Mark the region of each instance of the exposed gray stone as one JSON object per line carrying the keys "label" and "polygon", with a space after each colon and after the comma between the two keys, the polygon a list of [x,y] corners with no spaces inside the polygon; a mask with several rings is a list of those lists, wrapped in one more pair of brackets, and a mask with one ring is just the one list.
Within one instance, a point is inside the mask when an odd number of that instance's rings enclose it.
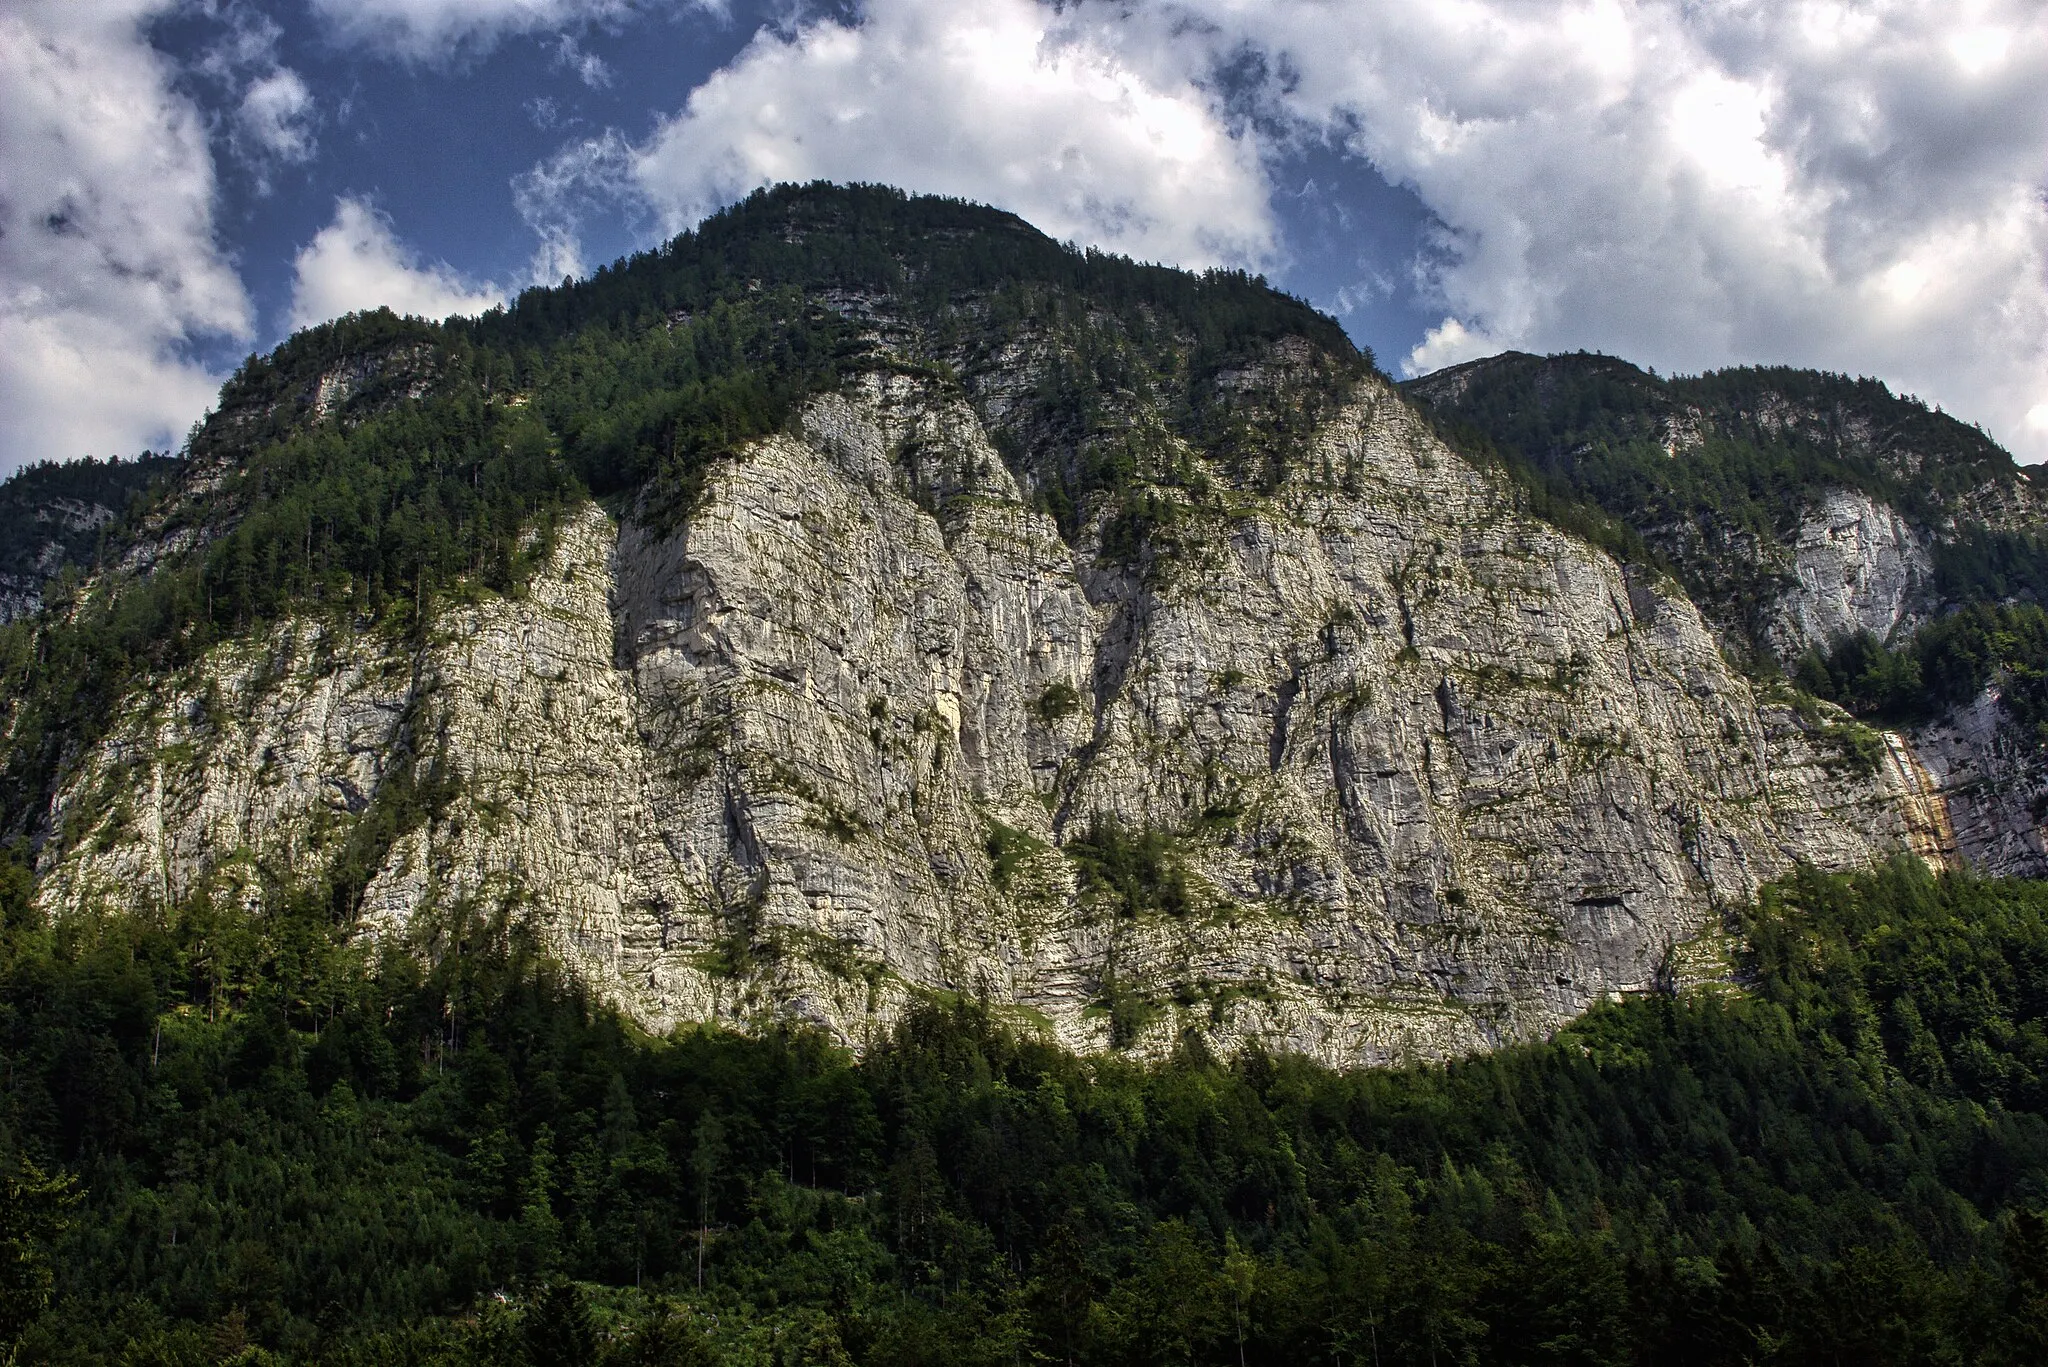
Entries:
{"label": "exposed gray stone", "polygon": [[[64,784],[39,894],[52,911],[147,906],[200,891],[255,900],[316,877],[397,773],[441,775],[453,796],[389,847],[363,900],[365,933],[404,936],[467,904],[533,914],[564,958],[646,1024],[804,1016],[859,1045],[925,991],[980,995],[1081,1049],[1107,1047],[1114,1017],[1155,1053],[1195,1028],[1226,1049],[1254,1039],[1337,1063],[1444,1056],[1543,1033],[1610,995],[1719,972],[1723,914],[1799,861],[1848,869],[1906,850],[2013,871],[2040,867],[2030,790],[1990,711],[1860,762],[1847,718],[1757,696],[1680,593],[1519,512],[1509,490],[1438,443],[1387,384],[1372,379],[1317,436],[1302,477],[1272,496],[1188,515],[1177,555],[1133,568],[1100,560],[1098,525],[1072,546],[1026,501],[969,407],[898,376],[810,405],[799,432],[763,440],[715,470],[703,502],[672,535],[590,505],[573,516],[524,597],[442,604],[421,651],[300,621],[153,685]],[[1846,541],[1815,542],[1811,628],[1882,619],[1910,599],[1914,546],[1860,511]],[[1068,852],[1107,825],[1164,832],[1184,890],[1175,910],[1123,917]]]}
{"label": "exposed gray stone", "polygon": [[1933,562],[1926,540],[1893,508],[1858,490],[1830,488],[1802,521],[1790,545],[1789,584],[1767,629],[1768,643],[1780,659],[1793,660],[1809,647],[1828,648],[1862,631],[1884,640],[1908,633],[1931,605]]}

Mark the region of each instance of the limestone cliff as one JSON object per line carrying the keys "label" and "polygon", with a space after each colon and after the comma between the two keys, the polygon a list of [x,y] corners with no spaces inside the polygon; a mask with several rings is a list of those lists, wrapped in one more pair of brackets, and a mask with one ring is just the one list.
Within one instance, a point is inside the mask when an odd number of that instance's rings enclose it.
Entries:
{"label": "limestone cliff", "polygon": [[1823,490],[1800,521],[1788,547],[1787,584],[1768,618],[1765,641],[1781,659],[1796,660],[1807,648],[1824,648],[1863,631],[1887,640],[1926,617],[1934,605],[1934,567],[1927,536],[1916,531],[1897,510],[1862,491],[1834,487]]}
{"label": "limestone cliff", "polygon": [[[567,958],[648,1024],[793,1013],[860,1042],[919,991],[960,991],[1013,1007],[1075,1046],[1165,1048],[1187,1028],[1349,1062],[1468,1051],[1547,1030],[1604,996],[1715,972],[1721,914],[1797,860],[1847,868],[1908,847],[1945,858],[1955,837],[1929,835],[1923,773],[1859,759],[1839,742],[1846,721],[1807,721],[1733,674],[1685,598],[1515,509],[1502,484],[1441,445],[1384,381],[1367,380],[1314,436],[1309,468],[1351,471],[1348,483],[1306,478],[1231,508],[1172,561],[1132,567],[1099,556],[1100,525],[1069,546],[1050,517],[1029,508],[970,406],[900,375],[811,403],[797,432],[760,441],[721,467],[699,511],[665,536],[622,507],[576,511],[525,597],[444,605],[416,653],[309,620],[286,623],[142,694],[58,794],[40,896],[53,912],[264,894],[338,854],[390,775],[433,773],[450,795],[383,850],[363,904],[367,926],[396,934],[438,907],[513,903],[535,916]],[[1107,847],[1138,847],[1155,895],[1133,895],[1099,872]],[[957,491],[936,510],[917,493],[938,483]]]}
{"label": "limestone cliff", "polygon": [[[1848,629],[1893,630],[1924,610],[1936,533],[1859,486],[1805,499],[1786,526],[1735,508],[1666,573],[1502,462],[1444,434],[1322,318],[1245,276],[1184,274],[1076,253],[976,206],[814,186],[761,196],[656,253],[461,327],[371,315],[304,334],[236,376],[167,495],[127,527],[75,598],[8,637],[0,757],[8,829],[34,843],[40,908],[59,919],[322,898],[346,933],[443,954],[479,921],[515,917],[647,1026],[806,1018],[858,1046],[924,993],[975,996],[1077,1048],[1166,1051],[1190,1031],[1227,1050],[1254,1041],[1340,1063],[1452,1055],[1544,1033],[1603,998],[1725,976],[1725,917],[1795,863],[1850,869],[1900,854],[2023,874],[2042,869],[2038,753],[1992,697],[1915,735],[1882,734],[1728,659],[1730,584],[1778,585],[1754,600],[1787,648]],[[1661,416],[1656,458],[1678,462],[1725,419]],[[1683,577],[1747,544],[1762,576]],[[2015,484],[2002,517],[2022,526],[2029,495]]]}

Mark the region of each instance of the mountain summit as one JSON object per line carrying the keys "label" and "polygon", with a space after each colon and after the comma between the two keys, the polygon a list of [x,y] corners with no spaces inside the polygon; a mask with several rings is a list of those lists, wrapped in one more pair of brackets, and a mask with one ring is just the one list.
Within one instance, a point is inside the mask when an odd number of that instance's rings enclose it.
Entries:
{"label": "mountain summit", "polygon": [[1470,1052],[1547,1032],[1602,999],[1727,974],[1722,918],[1795,864],[1861,868],[1907,850],[1934,864],[2033,873],[2043,865],[2024,600],[2040,546],[2033,484],[1978,433],[1867,383],[1775,370],[1666,381],[1605,358],[1497,357],[1397,389],[1329,318],[1241,273],[1191,274],[1061,247],[1006,213],[874,187],[763,191],[661,248],[471,321],[360,315],[305,332],[241,368],[170,482],[102,538],[91,570],[6,634],[5,825],[33,844],[38,907],[53,916],[316,904],[341,934],[438,955],[481,924],[525,923],[589,985],[646,1025],[804,1018],[857,1045],[930,996],[977,997],[1074,1048],[1165,1052],[1190,1035],[1350,1063]]}

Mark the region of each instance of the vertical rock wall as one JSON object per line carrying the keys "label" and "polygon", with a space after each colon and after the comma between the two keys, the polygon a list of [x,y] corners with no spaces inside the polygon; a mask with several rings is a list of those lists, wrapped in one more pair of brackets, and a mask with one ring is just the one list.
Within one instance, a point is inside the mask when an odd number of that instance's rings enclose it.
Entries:
{"label": "vertical rock wall", "polygon": [[1951,787],[1997,743],[1961,730],[1915,749],[1754,694],[1681,594],[1516,511],[1509,493],[1436,442],[1387,385],[1372,380],[1317,434],[1299,475],[1276,494],[1192,504],[1135,564],[1100,556],[1101,522],[1070,544],[1027,501],[968,406],[899,376],[811,405],[801,427],[717,468],[702,504],[671,531],[586,506],[524,597],[442,605],[421,649],[300,622],[155,685],[60,793],[41,895],[56,911],[177,901],[200,890],[258,900],[306,883],[338,859],[373,804],[412,795],[362,900],[370,933],[414,935],[467,908],[533,916],[563,955],[647,1024],[798,1015],[861,1043],[920,992],[980,995],[1077,1047],[1167,1048],[1186,1029],[1351,1063],[1476,1050],[1548,1030],[1602,997],[1718,970],[1721,914],[1798,861],[1853,868],[1904,850],[2028,869],[2040,846],[2024,803],[1985,788],[1948,828]]}

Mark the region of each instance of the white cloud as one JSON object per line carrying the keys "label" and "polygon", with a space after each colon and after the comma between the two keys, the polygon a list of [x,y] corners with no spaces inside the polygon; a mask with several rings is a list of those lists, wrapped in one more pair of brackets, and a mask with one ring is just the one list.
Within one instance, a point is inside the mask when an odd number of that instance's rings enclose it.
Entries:
{"label": "white cloud", "polygon": [[221,378],[184,356],[184,345],[201,334],[246,338],[251,312],[241,284],[219,248],[213,222],[214,178],[205,125],[196,108],[172,89],[173,72],[146,44],[140,26],[168,6],[147,0],[15,0],[0,15],[0,469],[36,459],[122,453],[173,444],[212,401]]}
{"label": "white cloud", "polygon": [[408,58],[428,60],[446,56],[466,46],[484,47],[509,34],[555,31],[623,17],[636,7],[635,0],[311,0],[312,6],[339,36]]}
{"label": "white cloud", "polygon": [[1474,345],[1602,349],[1669,370],[1777,361],[1878,375],[1987,425],[2025,459],[2048,459],[2048,431],[2026,419],[2048,395],[2048,37],[2037,0],[1899,0],[1883,4],[1828,0],[1705,6],[1674,0],[1582,0],[1562,7],[1496,0],[1342,7],[1303,0],[1177,0],[1145,12],[1160,51],[1202,32],[1213,62],[1253,48],[1289,77],[1268,90],[1272,110],[1327,131],[1417,193],[1449,231],[1451,251],[1431,279],[1457,329],[1435,328],[1408,361],[1423,370]]}
{"label": "white cloud", "polygon": [[534,96],[524,102],[523,106],[534,126],[543,131],[550,130],[562,121],[560,105],[552,96]]}
{"label": "white cloud", "polygon": [[303,78],[278,60],[284,30],[274,19],[240,0],[186,0],[176,8],[218,23],[214,39],[186,63],[185,74],[196,81],[208,106],[222,110],[219,127],[229,151],[251,175],[258,194],[269,194],[271,174],[281,165],[301,165],[311,161],[317,150],[314,128],[318,119],[313,98]]}
{"label": "white cloud", "polygon": [[191,65],[196,73],[224,86],[236,86],[249,72],[273,70],[278,64],[277,53],[284,29],[272,18],[237,0],[221,5],[212,0],[189,1],[181,8],[198,12],[220,24],[220,32]]}
{"label": "white cloud", "polygon": [[[691,226],[714,208],[770,181],[868,180],[986,201],[1015,211],[1050,233],[1143,257],[1191,265],[1267,262],[1274,251],[1274,222],[1255,145],[1226,124],[1209,94],[1183,72],[1124,53],[1088,11],[1065,15],[1027,0],[987,0],[967,8],[945,0],[871,0],[858,22],[817,20],[787,32],[764,30],[725,68],[691,93],[683,109],[638,147],[624,148],[630,178],[670,231]],[[533,176],[556,183],[578,165],[599,164],[614,178],[622,147],[615,137],[571,147]]]}
{"label": "white cloud", "polygon": [[555,66],[573,71],[585,86],[594,90],[609,87],[615,79],[615,73],[599,56],[584,49],[572,34],[561,34],[556,45]]}
{"label": "white cloud", "polygon": [[635,148],[615,129],[598,138],[569,144],[551,158],[513,180],[515,207],[542,240],[529,270],[531,284],[548,284],[585,273],[580,239],[582,224],[589,216],[613,214],[622,206],[633,209],[640,195]]}
{"label": "white cloud", "polygon": [[237,112],[237,139],[261,155],[289,164],[303,163],[311,159],[316,149],[312,125],[314,114],[313,97],[301,77],[289,68],[279,68],[249,85]]}
{"label": "white cloud", "polygon": [[339,199],[334,220],[297,253],[291,315],[293,328],[310,326],[347,313],[384,306],[399,313],[439,319],[453,314],[475,314],[502,301],[502,293],[492,286],[471,283],[443,263],[423,263],[396,238],[388,218],[361,199]]}
{"label": "white cloud", "polygon": [[1456,318],[1449,317],[1427,331],[1423,340],[1412,349],[1405,361],[1405,368],[1409,374],[1423,374],[1498,353],[1506,348],[1492,337],[1468,328]]}

